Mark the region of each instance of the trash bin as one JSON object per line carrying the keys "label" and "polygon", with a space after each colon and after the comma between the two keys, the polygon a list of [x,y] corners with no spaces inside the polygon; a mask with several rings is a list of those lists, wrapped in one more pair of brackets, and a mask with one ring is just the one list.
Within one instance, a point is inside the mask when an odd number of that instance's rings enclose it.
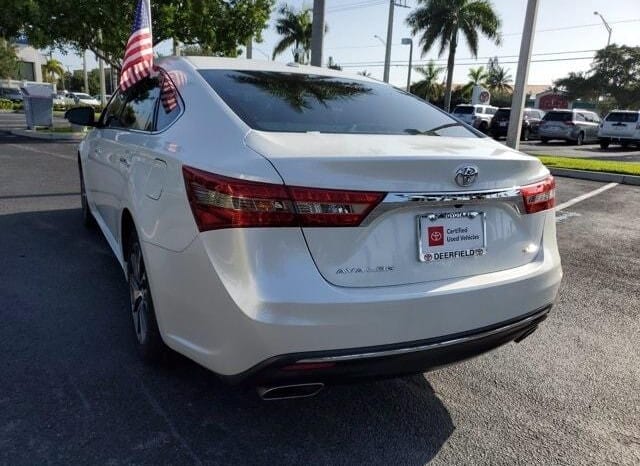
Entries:
{"label": "trash bin", "polygon": [[23,95],[23,101],[27,127],[32,130],[37,126],[53,127],[53,86],[46,84],[27,84],[21,88]]}

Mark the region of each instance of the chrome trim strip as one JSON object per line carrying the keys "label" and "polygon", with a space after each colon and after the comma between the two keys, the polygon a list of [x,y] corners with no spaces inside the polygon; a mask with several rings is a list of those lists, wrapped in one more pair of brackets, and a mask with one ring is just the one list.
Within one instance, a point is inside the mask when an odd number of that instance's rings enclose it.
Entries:
{"label": "chrome trim strip", "polygon": [[524,214],[524,203],[520,187],[513,187],[508,189],[467,192],[434,192],[412,193],[388,193],[381,203],[373,209],[360,226],[367,226],[381,216],[392,210],[407,208],[423,207],[427,208],[436,207],[450,207],[460,205],[466,206],[493,203],[504,203],[510,205],[519,214]]}
{"label": "chrome trim strip", "polygon": [[524,319],[514,323],[488,331],[468,336],[416,347],[404,348],[374,352],[325,357],[304,359],[296,361],[296,363],[311,363],[348,361],[406,354],[430,350],[470,342],[508,331],[512,329],[529,323],[549,313],[552,306],[548,306],[541,311]]}

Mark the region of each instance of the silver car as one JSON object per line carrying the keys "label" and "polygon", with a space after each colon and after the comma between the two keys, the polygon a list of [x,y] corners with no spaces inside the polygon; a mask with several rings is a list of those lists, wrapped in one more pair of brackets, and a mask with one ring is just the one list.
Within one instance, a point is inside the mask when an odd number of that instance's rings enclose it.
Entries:
{"label": "silver car", "polygon": [[592,111],[577,109],[572,110],[553,110],[548,112],[544,117],[539,127],[539,134],[542,143],[546,143],[552,140],[561,140],[579,145],[589,142],[598,142],[598,131],[601,121],[599,116]]}

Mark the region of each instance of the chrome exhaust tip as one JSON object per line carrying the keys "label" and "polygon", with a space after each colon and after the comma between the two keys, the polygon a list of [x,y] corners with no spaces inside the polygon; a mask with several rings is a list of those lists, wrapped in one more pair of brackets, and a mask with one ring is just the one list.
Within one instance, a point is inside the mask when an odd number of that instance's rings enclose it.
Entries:
{"label": "chrome exhaust tip", "polygon": [[259,396],[264,400],[270,401],[312,397],[318,394],[324,387],[324,383],[309,383],[305,384],[288,385],[267,387],[259,387],[257,390]]}

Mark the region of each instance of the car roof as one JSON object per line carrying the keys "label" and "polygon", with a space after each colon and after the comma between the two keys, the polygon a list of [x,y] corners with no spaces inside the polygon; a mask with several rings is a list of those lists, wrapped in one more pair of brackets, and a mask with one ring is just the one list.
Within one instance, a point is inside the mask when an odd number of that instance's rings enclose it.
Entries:
{"label": "car roof", "polygon": [[[178,57],[178,59],[187,62],[193,68],[197,70],[227,70],[260,71],[289,73],[310,74],[332,77],[346,77],[369,82],[380,82],[380,81],[356,74],[328,68],[303,65],[292,63],[287,64],[273,61],[245,59],[239,58],[214,57],[196,56],[190,56],[188,57]],[[165,62],[166,63],[177,59],[172,57],[170,60],[164,59],[158,63],[162,66]]]}

